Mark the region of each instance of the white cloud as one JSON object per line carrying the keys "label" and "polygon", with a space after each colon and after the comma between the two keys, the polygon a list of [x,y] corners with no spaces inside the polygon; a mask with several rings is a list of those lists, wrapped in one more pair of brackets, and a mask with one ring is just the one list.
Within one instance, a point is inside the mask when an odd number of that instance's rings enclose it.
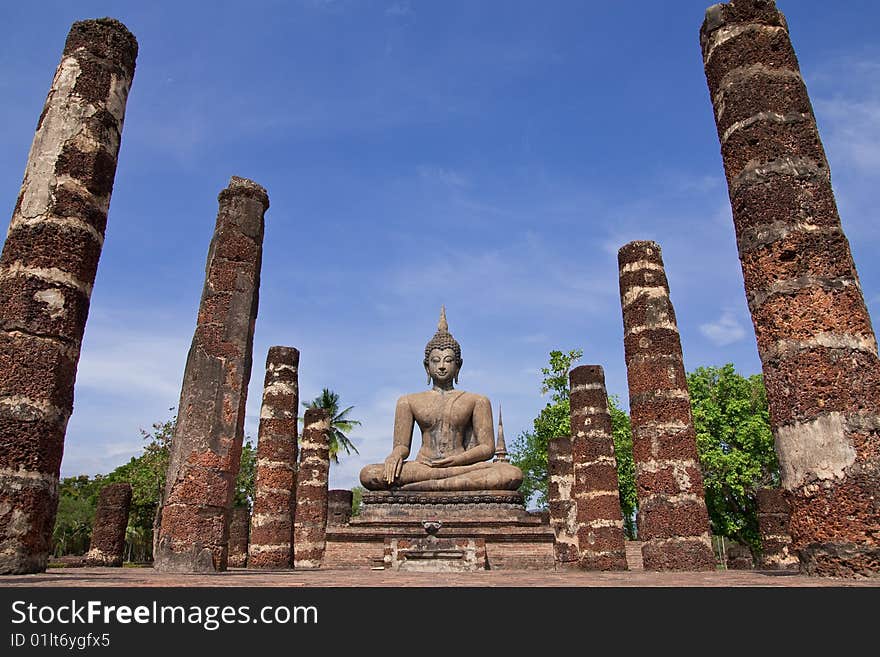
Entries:
{"label": "white cloud", "polygon": [[725,346],[741,340],[746,336],[746,331],[736,318],[731,311],[725,310],[717,321],[708,323],[701,324],[699,328],[701,333],[712,342],[718,346]]}

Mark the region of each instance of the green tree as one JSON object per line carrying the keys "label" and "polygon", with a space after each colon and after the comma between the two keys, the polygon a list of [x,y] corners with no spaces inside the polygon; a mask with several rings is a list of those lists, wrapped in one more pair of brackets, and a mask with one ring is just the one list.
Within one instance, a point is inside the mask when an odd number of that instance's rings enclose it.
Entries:
{"label": "green tree", "polygon": [[362,425],[360,421],[349,418],[348,414],[355,406],[350,406],[340,411],[339,394],[327,388],[323,388],[322,393],[312,401],[302,403],[307,408],[322,408],[328,410],[330,417],[330,458],[334,463],[338,463],[338,452],[343,448],[348,455],[353,451],[358,454],[357,449],[346,433],[351,431],[354,427]]}
{"label": "green tree", "polygon": [[[153,423],[151,431],[140,430],[145,442],[142,453],[105,475],[97,475],[93,478],[83,475],[67,478],[61,482],[58,513],[53,534],[53,554],[83,554],[88,548],[98,493],[103,486],[110,483],[127,482],[132,486],[132,499],[126,536],[126,557],[128,561],[144,562],[152,559],[154,524],[164,489],[172,438],[176,424],[176,416],[162,422]],[[250,437],[245,436],[234,496],[234,504],[240,506],[251,504],[254,496],[256,451]]]}
{"label": "green tree", "polygon": [[636,524],[635,519],[638,506],[632,436],[630,418],[627,413],[620,408],[618,399],[616,395],[610,395],[607,400],[612,423],[612,430],[617,468],[619,492],[622,516],[623,516],[625,533],[631,539],[636,538]]}
{"label": "green tree", "polygon": [[365,488],[359,485],[355,485],[352,489],[352,517],[360,516],[363,495],[366,490]]}
{"label": "green tree", "polygon": [[729,363],[721,367],[701,367],[687,375],[699,456],[704,483],[706,502],[714,534],[728,537],[749,547],[756,556],[760,549],[760,536],[758,532],[756,492],[759,487],[779,485],[779,468],[769,421],[769,413],[765,390],[761,374],[745,377],[736,373],[733,364]]}
{"label": "green tree", "polygon": [[250,437],[246,437],[243,443],[239,470],[236,481],[234,500],[234,506],[245,506],[252,508],[255,492],[256,466],[256,450],[251,441]]}
{"label": "green tree", "polygon": [[[533,430],[521,433],[514,441],[510,450],[511,461],[523,471],[524,477],[520,490],[528,501],[534,499],[538,508],[547,508],[547,445],[549,440],[558,436],[567,436],[571,434],[570,409],[569,373],[572,366],[582,355],[582,350],[572,350],[566,353],[555,350],[550,352],[549,367],[542,368],[542,394],[551,393],[551,399],[533,422]],[[637,505],[634,468],[632,453],[632,439],[629,418],[619,407],[616,396],[609,396],[608,403],[617,462],[621,508],[627,534],[634,537],[634,516]]]}
{"label": "green tree", "polygon": [[52,554],[56,556],[85,554],[89,546],[98,493],[102,484],[101,478],[92,479],[87,475],[63,478],[59,483],[59,498],[52,538]]}

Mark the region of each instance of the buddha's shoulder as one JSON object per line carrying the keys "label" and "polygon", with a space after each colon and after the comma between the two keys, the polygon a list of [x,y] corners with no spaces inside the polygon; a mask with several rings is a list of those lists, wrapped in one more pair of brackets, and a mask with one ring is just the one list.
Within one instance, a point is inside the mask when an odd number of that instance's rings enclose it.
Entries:
{"label": "buddha's shoulder", "polygon": [[[432,390],[428,390],[419,392],[406,394],[398,398],[398,403],[414,403],[416,404],[436,399],[441,394],[436,391]],[[443,394],[453,395],[464,401],[478,402],[483,403],[489,403],[489,399],[484,395],[477,393],[461,390],[457,390]]]}

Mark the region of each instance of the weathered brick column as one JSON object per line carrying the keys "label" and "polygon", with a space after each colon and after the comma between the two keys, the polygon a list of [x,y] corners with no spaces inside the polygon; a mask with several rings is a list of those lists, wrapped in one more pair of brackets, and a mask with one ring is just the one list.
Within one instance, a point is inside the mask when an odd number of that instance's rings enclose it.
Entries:
{"label": "weathered brick column", "polygon": [[548,441],[547,453],[548,465],[548,491],[549,523],[555,534],[554,546],[556,562],[564,566],[574,566],[578,564],[579,558],[577,511],[573,495],[574,483],[574,473],[572,457],[572,441],[570,436],[559,436]]}
{"label": "weathered brick column", "polygon": [[208,572],[226,570],[228,554],[228,522],[241,455],[247,388],[251,372],[253,335],[257,311],[265,212],[270,203],[264,188],[249,180],[232,176],[230,185],[219,194],[219,210],[207,260],[205,282],[194,336],[185,367],[176,428],[173,436],[157,547],[153,565],[159,570],[177,572]]}
{"label": "weathered brick column", "polygon": [[806,573],[831,576],[876,575],[880,572],[880,510],[880,366],[874,334],[847,240],[843,232],[831,185],[829,168],[784,17],[770,0],[741,0],[708,8],[700,35],[707,82],[713,102],[747,297],[757,339],[784,488],[790,496],[793,546]]}
{"label": "weathered brick column", "polygon": [[58,480],[67,423],[72,411],[76,371],[113,188],[127,98],[135,68],[137,41],[124,25],[110,18],[77,22],[72,25],[32,143],[18,200],[15,206],[0,260],[0,487],[0,574],[41,572],[46,568],[58,499]]}
{"label": "weathered brick column", "polygon": [[791,552],[790,517],[790,506],[782,489],[776,488],[765,488],[757,490],[758,522],[762,545],[761,561],[760,567],[764,569],[785,570],[799,570],[799,562],[797,556]]}
{"label": "weathered brick column", "polygon": [[352,514],[353,492],[347,489],[332,489],[328,491],[328,526],[343,526],[349,523]]}
{"label": "weathered brick column", "polygon": [[128,483],[113,483],[103,487],[99,493],[93,525],[90,548],[84,559],[87,564],[102,566],[121,566],[124,558],[125,537],[132,497],[132,486]]}
{"label": "weathered brick column", "polygon": [[713,570],[715,563],[709,533],[709,525],[680,340],[659,245],[654,242],[634,241],[621,248],[618,255],[624,330],[624,345],[628,379],[634,456],[639,507],[638,530],[646,570]]}
{"label": "weathered brick column", "polygon": [[569,374],[570,393],[571,447],[574,478],[572,496],[575,502],[578,537],[579,567],[589,570],[627,570],[625,544],[611,418],[608,408],[603,367],[596,365],[584,365],[572,369]]}
{"label": "weathered brick column", "polygon": [[267,355],[265,380],[258,435],[254,511],[251,521],[251,541],[249,551],[249,568],[292,568],[293,540],[293,516],[295,500],[297,445],[297,415],[299,402],[298,379],[299,351],[293,347],[275,346],[270,348]]}
{"label": "weathered brick column", "polygon": [[231,511],[229,526],[228,558],[227,563],[228,567],[241,568],[245,568],[248,562],[249,542],[249,528],[251,515],[248,507],[244,506],[234,506]]}
{"label": "weathered brick column", "polygon": [[311,408],[305,410],[304,424],[297,478],[296,503],[294,518],[294,568],[320,568],[326,544],[326,531],[328,508],[329,446],[330,415],[325,409]]}

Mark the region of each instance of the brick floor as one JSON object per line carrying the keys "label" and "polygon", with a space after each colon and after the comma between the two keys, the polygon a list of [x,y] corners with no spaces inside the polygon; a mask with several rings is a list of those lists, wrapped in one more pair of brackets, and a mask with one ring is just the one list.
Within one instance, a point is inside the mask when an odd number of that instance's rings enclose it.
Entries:
{"label": "brick floor", "polygon": [[631,571],[627,572],[531,571],[490,571],[471,573],[418,573],[384,570],[253,571],[238,569],[212,575],[185,575],[157,572],[150,568],[53,568],[44,573],[28,575],[0,576],[0,586],[35,587],[229,587],[252,586],[279,587],[873,587],[880,586],[880,579],[856,580],[807,577],[803,575],[767,571],[666,572]]}

